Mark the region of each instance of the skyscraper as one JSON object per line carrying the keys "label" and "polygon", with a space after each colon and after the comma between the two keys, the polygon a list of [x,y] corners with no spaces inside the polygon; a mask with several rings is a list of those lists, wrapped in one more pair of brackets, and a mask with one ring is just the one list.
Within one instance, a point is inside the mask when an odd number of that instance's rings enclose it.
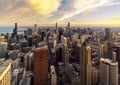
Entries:
{"label": "skyscraper", "polygon": [[105,28],[105,40],[107,40],[111,41],[112,39],[112,33],[110,29],[111,28]]}
{"label": "skyscraper", "polygon": [[113,61],[109,59],[107,59],[101,58],[100,61],[100,85],[118,85],[118,63]]}
{"label": "skyscraper", "polygon": [[58,24],[56,22],[55,29],[56,35],[58,32]]}
{"label": "skyscraper", "polygon": [[91,70],[91,85],[98,85],[98,70],[94,67],[92,67]]}
{"label": "skyscraper", "polygon": [[0,57],[5,57],[7,52],[7,44],[9,43],[5,42],[0,42]]}
{"label": "skyscraper", "polygon": [[107,58],[112,59],[112,51],[113,53],[112,42],[110,41],[105,41],[104,46],[104,58]]}
{"label": "skyscraper", "polygon": [[16,22],[15,24],[15,27],[13,31],[13,33],[16,37],[17,33],[18,27]]}
{"label": "skyscraper", "polygon": [[1,65],[0,63],[0,85],[11,85],[11,65],[10,60],[8,60],[4,61]]}
{"label": "skyscraper", "polygon": [[71,34],[70,23],[69,21],[68,24],[68,28],[67,26],[68,30],[68,35],[70,38]]}
{"label": "skyscraper", "polygon": [[35,49],[34,54],[34,85],[48,85],[48,47],[46,46],[42,47],[40,47]]}
{"label": "skyscraper", "polygon": [[64,63],[64,64],[66,68],[66,63],[68,62],[67,59],[67,52],[68,48],[67,43],[67,38],[65,37],[64,36],[62,40],[63,46],[62,52],[63,50],[62,54],[63,52],[62,57],[62,59]]}
{"label": "skyscraper", "polygon": [[33,37],[32,36],[28,36],[28,46],[31,47],[32,47],[33,41]]}
{"label": "skyscraper", "polygon": [[[118,67],[120,67],[120,46],[119,46],[117,47],[116,48],[116,59],[118,62]],[[118,70],[120,75],[120,68]]]}
{"label": "skyscraper", "polygon": [[80,76],[81,80],[80,78],[80,84],[83,85],[91,85],[91,47],[86,45],[86,43],[83,43],[81,47],[80,54]]}
{"label": "skyscraper", "polygon": [[37,24],[34,24],[34,30],[37,34],[38,29]]}
{"label": "skyscraper", "polygon": [[99,44],[98,53],[99,59],[105,56],[103,54],[105,53],[103,52],[104,50],[103,51],[104,45],[103,44]]}
{"label": "skyscraper", "polygon": [[51,74],[51,85],[57,85],[57,77],[54,65],[52,65],[50,66]]}

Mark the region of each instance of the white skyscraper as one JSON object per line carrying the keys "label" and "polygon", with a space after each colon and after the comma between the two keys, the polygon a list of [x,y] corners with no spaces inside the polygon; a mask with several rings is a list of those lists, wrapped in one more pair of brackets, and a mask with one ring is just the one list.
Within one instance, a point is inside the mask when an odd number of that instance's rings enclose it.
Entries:
{"label": "white skyscraper", "polygon": [[113,60],[101,58],[100,61],[100,85],[118,85],[118,63],[116,62],[111,61]]}

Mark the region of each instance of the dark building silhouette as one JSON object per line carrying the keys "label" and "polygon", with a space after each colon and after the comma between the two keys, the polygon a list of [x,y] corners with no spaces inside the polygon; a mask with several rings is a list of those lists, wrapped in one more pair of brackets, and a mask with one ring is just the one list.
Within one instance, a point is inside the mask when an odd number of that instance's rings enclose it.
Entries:
{"label": "dark building silhouette", "polygon": [[17,32],[18,28],[17,23],[15,23],[15,28],[13,29],[13,33],[16,37],[17,36]]}
{"label": "dark building silhouette", "polygon": [[112,43],[111,41],[105,41],[104,46],[104,58],[107,58],[112,59],[112,54],[113,50]]}
{"label": "dark building silhouette", "polygon": [[58,29],[58,24],[56,22],[55,27],[55,31],[57,35]]}
{"label": "dark building silhouette", "polygon": [[36,48],[34,52],[34,85],[48,85],[48,47],[38,47],[40,48]]}
{"label": "dark building silhouette", "polygon": [[105,28],[105,40],[107,40],[111,41],[112,39],[112,33],[110,29],[111,28]]}
{"label": "dark building silhouette", "polygon": [[33,37],[32,36],[28,36],[28,46],[31,47],[32,47],[33,41]]}
{"label": "dark building silhouette", "polygon": [[56,62],[62,62],[62,49],[63,48],[60,47],[56,48]]}
{"label": "dark building silhouette", "polygon": [[70,22],[68,22],[68,35],[70,38],[71,34]]}
{"label": "dark building silhouette", "polygon": [[61,37],[63,34],[64,31],[61,27],[59,30],[59,41],[61,41]]}

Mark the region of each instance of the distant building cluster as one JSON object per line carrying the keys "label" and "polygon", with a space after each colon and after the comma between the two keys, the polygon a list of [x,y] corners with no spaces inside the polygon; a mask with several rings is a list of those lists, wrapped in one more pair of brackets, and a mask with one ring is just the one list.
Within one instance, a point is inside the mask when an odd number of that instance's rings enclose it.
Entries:
{"label": "distant building cluster", "polygon": [[0,39],[0,85],[119,85],[120,83],[120,75],[119,77],[120,71],[120,31],[113,31],[112,32],[110,28],[105,28],[105,30],[98,30],[90,28],[86,28],[75,26],[71,26],[70,21],[67,26],[58,26],[57,22],[54,26],[37,26],[37,24],[36,24],[32,27],[28,27],[24,31],[24,33],[19,34],[19,28],[17,23],[15,23],[15,28],[13,29],[13,33],[5,33],[1,34]]}

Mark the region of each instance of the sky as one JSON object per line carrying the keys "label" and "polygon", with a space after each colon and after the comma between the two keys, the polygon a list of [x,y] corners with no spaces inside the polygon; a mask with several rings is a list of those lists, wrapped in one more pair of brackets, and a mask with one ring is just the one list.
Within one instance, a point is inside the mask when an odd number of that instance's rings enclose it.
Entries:
{"label": "sky", "polygon": [[21,25],[30,25],[37,24],[41,25],[50,24],[54,24],[57,22],[60,24],[65,24],[68,22],[70,22],[75,25],[107,25],[116,26],[120,26],[120,0],[0,0],[0,26],[12,25],[16,22]]}

